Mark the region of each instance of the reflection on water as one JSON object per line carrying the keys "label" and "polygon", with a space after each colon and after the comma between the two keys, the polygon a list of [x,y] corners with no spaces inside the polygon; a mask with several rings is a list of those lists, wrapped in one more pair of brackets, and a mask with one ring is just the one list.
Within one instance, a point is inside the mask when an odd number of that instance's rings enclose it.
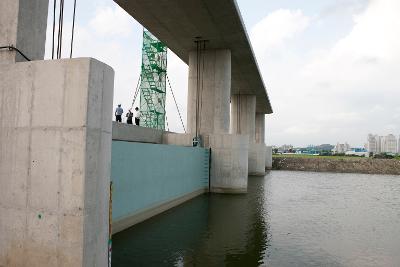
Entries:
{"label": "reflection on water", "polygon": [[390,176],[274,171],[263,177],[249,177],[248,195],[222,195],[214,194],[200,196],[184,204],[118,234],[113,237],[113,267],[124,266],[400,266],[400,176]]}

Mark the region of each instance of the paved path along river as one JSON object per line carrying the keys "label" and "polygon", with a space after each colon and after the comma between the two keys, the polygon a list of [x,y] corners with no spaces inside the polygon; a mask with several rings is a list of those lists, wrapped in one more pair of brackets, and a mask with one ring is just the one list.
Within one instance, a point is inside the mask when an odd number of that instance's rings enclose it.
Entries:
{"label": "paved path along river", "polygon": [[353,174],[272,171],[264,177],[249,177],[249,189],[247,195],[203,195],[173,209],[118,234],[113,237],[113,267],[124,266],[400,266],[400,176]]}

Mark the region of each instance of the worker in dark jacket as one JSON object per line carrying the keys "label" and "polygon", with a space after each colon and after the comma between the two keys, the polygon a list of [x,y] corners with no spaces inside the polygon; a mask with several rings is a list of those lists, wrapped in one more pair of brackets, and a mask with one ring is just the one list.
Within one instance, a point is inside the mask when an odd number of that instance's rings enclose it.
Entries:
{"label": "worker in dark jacket", "polygon": [[130,108],[127,114],[126,113],[127,120],[127,124],[133,124],[133,114]]}

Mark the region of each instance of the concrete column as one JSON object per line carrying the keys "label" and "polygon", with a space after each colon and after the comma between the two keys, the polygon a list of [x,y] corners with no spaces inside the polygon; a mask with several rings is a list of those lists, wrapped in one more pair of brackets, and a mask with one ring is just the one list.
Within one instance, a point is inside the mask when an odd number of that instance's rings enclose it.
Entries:
{"label": "concrete column", "polygon": [[[188,133],[196,133],[196,121],[199,129],[199,134],[220,134],[229,133],[230,116],[229,112],[230,106],[231,72],[231,54],[230,50],[207,50],[203,52],[203,60],[200,60],[200,70],[202,74],[200,81],[200,87],[197,91],[197,52],[193,51],[189,53],[189,77],[188,92],[187,117]],[[200,103],[198,107],[198,114],[196,114],[197,98],[200,98]],[[195,116],[198,116],[197,121]]]}
{"label": "concrete column", "polygon": [[256,102],[256,95],[233,95],[231,102],[232,102],[231,109],[231,122],[232,126],[231,129],[232,133],[237,134],[248,135],[249,139],[249,143],[251,144],[255,142],[255,124]]}
{"label": "concrete column", "polygon": [[256,113],[255,120],[255,142],[261,144],[265,144],[265,114],[261,113]]}
{"label": "concrete column", "polygon": [[[247,181],[248,163],[247,159],[248,147],[248,140],[247,136],[234,135],[229,134],[230,122],[231,63],[231,54],[230,50],[222,49],[217,50],[206,50],[199,61],[201,74],[199,80],[197,69],[197,51],[192,51],[189,55],[189,72],[188,101],[187,105],[188,109],[187,116],[188,133],[195,134],[197,127],[198,133],[202,139],[204,147],[211,148],[211,159],[210,186],[212,192],[221,193],[243,193],[247,192]],[[198,80],[201,83],[198,89],[197,84]]]}
{"label": "concrete column", "polygon": [[272,168],[272,147],[270,146],[266,146],[266,152],[265,163],[266,169],[271,170]]}
{"label": "concrete column", "polygon": [[[231,116],[231,129],[233,134],[242,134],[247,135],[249,140],[248,163],[248,175],[265,175],[265,145],[255,141],[262,141],[261,137],[263,129],[263,116],[256,116],[256,96],[254,95],[232,95]],[[257,127],[256,124],[256,117],[257,117]]]}
{"label": "concrete column", "polygon": [[110,168],[111,156],[111,132],[113,89],[113,71],[109,66],[90,58],[68,60],[36,61],[12,64],[0,64],[0,266],[107,266]]}
{"label": "concrete column", "polygon": [[237,134],[244,134],[248,136],[249,140],[248,163],[248,173],[251,175],[265,175],[265,146],[264,142],[265,120],[264,114],[256,114],[256,95],[232,95],[231,118],[231,132]]}
{"label": "concrete column", "polygon": [[[32,60],[40,60],[44,58],[47,21],[48,7],[49,0],[0,0],[0,46],[5,46],[12,45],[22,51],[26,56]],[[0,64],[5,63],[23,62],[25,59],[14,51],[0,50]]]}

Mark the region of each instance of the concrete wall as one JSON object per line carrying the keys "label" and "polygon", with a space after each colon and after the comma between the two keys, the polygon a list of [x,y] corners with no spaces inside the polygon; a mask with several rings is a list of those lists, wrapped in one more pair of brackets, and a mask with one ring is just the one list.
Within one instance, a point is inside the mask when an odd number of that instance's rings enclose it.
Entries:
{"label": "concrete wall", "polygon": [[144,143],[163,144],[175,145],[182,146],[192,146],[192,141],[195,135],[196,134],[176,133],[172,132],[168,132],[156,129],[122,123],[112,122],[112,139],[114,140]]}
{"label": "concrete wall", "polygon": [[[49,0],[0,0],[0,46],[13,45],[23,52],[26,56],[32,60],[39,60],[44,58],[46,34],[48,7]],[[26,61],[25,59],[14,51],[0,50],[0,64],[5,63],[23,62]]]}
{"label": "concrete wall", "polygon": [[107,262],[109,179],[110,175],[112,102],[113,98],[113,70],[104,64],[88,58],[70,60],[29,62],[13,64],[0,64],[0,233],[0,266],[106,266]]}
{"label": "concrete wall", "polygon": [[149,128],[133,125],[126,124],[124,123],[112,122],[112,139],[114,140],[127,141],[147,143],[154,143],[158,144],[162,143],[163,131],[155,129]]}
{"label": "concrete wall", "polygon": [[162,143],[165,144],[173,145],[186,146],[192,146],[193,144],[193,139],[195,136],[195,134],[189,134],[191,133],[186,134],[180,133],[164,132],[162,138]]}
{"label": "concrete wall", "polygon": [[204,192],[208,189],[209,171],[209,150],[197,147],[188,147],[169,145],[148,144],[132,142],[117,141],[113,141],[112,146],[113,215],[113,232],[115,233],[179,204]]}
{"label": "concrete wall", "polygon": [[248,151],[249,147],[247,135],[217,134],[211,134],[213,135],[203,136],[204,146],[211,149],[211,160],[210,181],[211,191],[217,193],[247,193],[248,165]]}

